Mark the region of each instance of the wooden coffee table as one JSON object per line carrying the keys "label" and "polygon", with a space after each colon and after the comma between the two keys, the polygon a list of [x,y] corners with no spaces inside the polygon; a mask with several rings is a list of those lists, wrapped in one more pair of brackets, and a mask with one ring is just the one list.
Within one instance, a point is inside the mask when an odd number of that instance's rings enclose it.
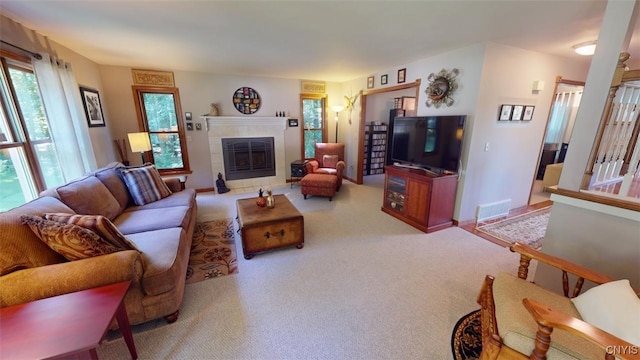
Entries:
{"label": "wooden coffee table", "polygon": [[256,198],[241,199],[237,201],[237,218],[241,234],[243,252],[245,259],[250,259],[257,253],[275,249],[294,245],[299,249],[303,248],[304,244],[304,220],[302,215],[288,199],[285,195],[274,195],[275,201],[275,207],[271,209],[265,207],[261,208],[256,205]]}
{"label": "wooden coffee table", "polygon": [[97,359],[96,349],[104,337],[112,320],[115,316],[132,358],[137,360],[137,354],[123,300],[131,281],[126,281],[115,284],[53,297],[0,309],[0,359],[36,359],[73,357]]}

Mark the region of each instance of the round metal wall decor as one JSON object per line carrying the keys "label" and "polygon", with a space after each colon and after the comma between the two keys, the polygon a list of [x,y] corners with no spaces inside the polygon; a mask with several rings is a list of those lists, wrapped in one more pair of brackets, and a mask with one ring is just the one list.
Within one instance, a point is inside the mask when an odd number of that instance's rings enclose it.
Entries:
{"label": "round metal wall decor", "polygon": [[248,87],[241,87],[234,92],[233,97],[233,102],[234,106],[240,113],[245,114],[252,114],[258,111],[260,107],[261,103],[261,99],[259,93],[252,88]]}
{"label": "round metal wall decor", "polygon": [[449,73],[443,68],[438,74],[431,73],[428,78],[429,83],[425,91],[427,97],[426,104],[427,108],[433,106],[438,109],[443,103],[449,108],[454,102],[453,96],[458,87],[457,80],[455,79],[459,73],[459,70],[454,68]]}

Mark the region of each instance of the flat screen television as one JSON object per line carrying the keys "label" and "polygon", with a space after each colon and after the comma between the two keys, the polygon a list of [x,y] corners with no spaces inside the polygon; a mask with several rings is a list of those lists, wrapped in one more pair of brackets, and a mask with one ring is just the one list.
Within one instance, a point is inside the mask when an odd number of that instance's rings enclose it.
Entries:
{"label": "flat screen television", "polygon": [[454,116],[432,116],[410,117],[396,117],[393,123],[391,142],[391,159],[396,165],[414,167],[424,169],[437,174],[458,173],[460,164],[464,131],[465,115],[456,115]]}

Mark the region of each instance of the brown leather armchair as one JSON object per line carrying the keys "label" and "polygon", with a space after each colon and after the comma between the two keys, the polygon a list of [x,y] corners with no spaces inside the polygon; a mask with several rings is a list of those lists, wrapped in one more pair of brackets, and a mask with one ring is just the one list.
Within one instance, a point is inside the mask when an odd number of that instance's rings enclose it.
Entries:
{"label": "brown leather armchair", "polygon": [[336,175],[337,177],[337,182],[336,189],[338,192],[342,184],[343,173],[345,168],[344,156],[345,144],[343,143],[315,143],[315,153],[314,158],[310,159],[306,165],[307,173],[325,174]]}

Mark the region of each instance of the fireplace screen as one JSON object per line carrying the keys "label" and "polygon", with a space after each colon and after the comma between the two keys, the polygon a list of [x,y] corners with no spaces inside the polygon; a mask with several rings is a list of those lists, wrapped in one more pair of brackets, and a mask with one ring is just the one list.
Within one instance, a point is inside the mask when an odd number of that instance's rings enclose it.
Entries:
{"label": "fireplace screen", "polygon": [[236,180],[262,177],[275,176],[274,137],[261,137],[259,138],[223,138],[222,143],[224,163],[225,175],[226,180]]}

